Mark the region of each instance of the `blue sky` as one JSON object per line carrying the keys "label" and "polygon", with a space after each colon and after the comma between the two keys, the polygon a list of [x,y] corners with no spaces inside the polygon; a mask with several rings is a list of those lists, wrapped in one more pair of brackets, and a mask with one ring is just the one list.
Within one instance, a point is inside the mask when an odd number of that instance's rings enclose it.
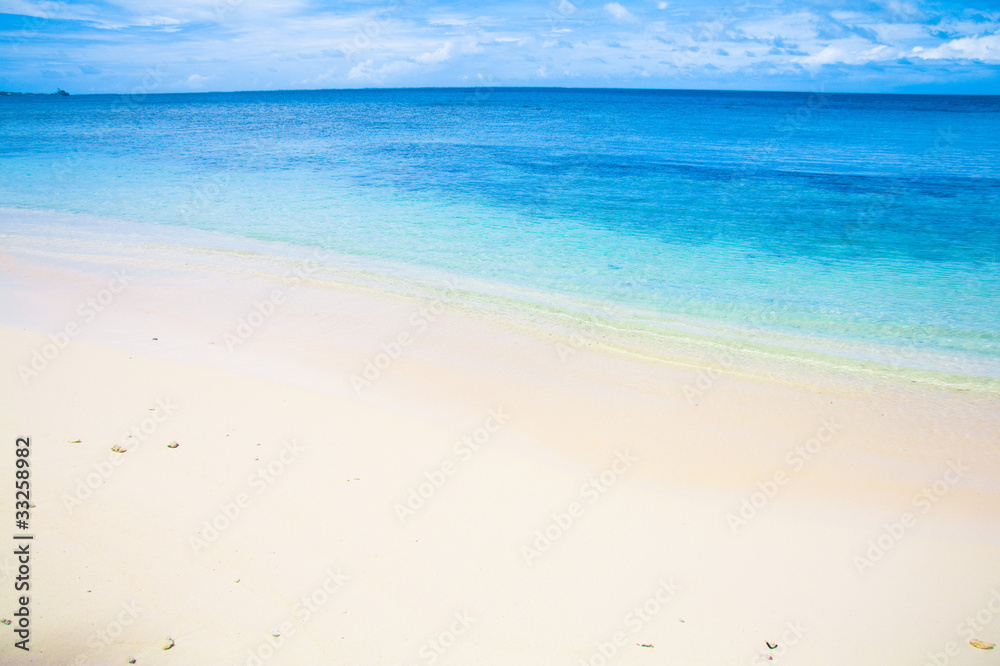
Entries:
{"label": "blue sky", "polygon": [[0,0],[0,89],[45,92],[61,87],[73,92],[175,92],[273,89],[437,86],[538,86],[691,88],[1000,94],[1000,0],[968,0],[962,3],[909,0],[708,3],[691,0],[595,0],[461,1],[385,0],[338,2],[311,0],[106,0],[80,3],[33,0]]}

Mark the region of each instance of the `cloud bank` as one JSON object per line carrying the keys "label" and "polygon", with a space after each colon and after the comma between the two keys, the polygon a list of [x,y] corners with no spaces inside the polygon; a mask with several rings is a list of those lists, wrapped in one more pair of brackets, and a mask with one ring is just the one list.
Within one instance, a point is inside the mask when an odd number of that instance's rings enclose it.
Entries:
{"label": "cloud bank", "polygon": [[76,3],[42,0],[0,0],[0,89],[46,92],[61,87],[77,93],[130,91],[157,71],[155,92],[305,88],[516,85],[805,90],[1000,94],[1000,11],[987,2],[829,1],[707,4],[691,0],[465,2],[444,0],[435,4],[403,0],[320,2],[309,0],[111,0]]}

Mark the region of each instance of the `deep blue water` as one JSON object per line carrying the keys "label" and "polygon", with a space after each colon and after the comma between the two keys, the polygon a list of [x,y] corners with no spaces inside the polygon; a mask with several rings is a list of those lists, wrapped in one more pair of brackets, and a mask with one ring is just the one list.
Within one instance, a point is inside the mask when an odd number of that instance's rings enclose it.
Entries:
{"label": "deep blue water", "polygon": [[1000,97],[486,88],[200,94],[0,98],[0,206],[80,212],[116,219],[221,231],[246,237],[318,246],[413,266],[434,268],[558,296],[654,312],[675,321],[752,337],[773,332],[795,337],[804,348],[831,349],[848,342],[853,354],[880,359],[886,346],[922,350],[904,356],[911,365],[1000,376]]}

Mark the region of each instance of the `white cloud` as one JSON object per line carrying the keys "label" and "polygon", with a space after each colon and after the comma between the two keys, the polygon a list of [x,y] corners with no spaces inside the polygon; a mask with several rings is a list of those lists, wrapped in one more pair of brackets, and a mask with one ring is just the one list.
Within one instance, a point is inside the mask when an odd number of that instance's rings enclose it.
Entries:
{"label": "white cloud", "polygon": [[372,58],[356,64],[348,73],[347,78],[351,80],[367,80],[378,83],[406,74],[411,74],[418,70],[421,65],[431,65],[443,62],[451,58],[453,45],[450,40],[436,50],[423,53],[411,58],[392,61],[378,67]]}
{"label": "white cloud", "polygon": [[849,23],[858,21],[864,19],[866,15],[857,11],[839,10],[833,10],[828,14],[833,18],[840,22]]}
{"label": "white cloud", "polygon": [[621,4],[617,2],[612,2],[604,5],[603,9],[616,19],[621,20],[632,17],[632,14]]}
{"label": "white cloud", "polygon": [[913,49],[912,55],[924,59],[963,59],[976,60],[986,63],[995,63],[1000,62],[1000,35],[993,35],[969,37],[952,40],[940,46],[930,49],[921,49],[917,47]]}
{"label": "white cloud", "polygon": [[464,15],[453,14],[451,15],[442,15],[428,19],[428,24],[433,25],[460,26],[466,26],[472,24],[473,20],[472,18]]}
{"label": "white cloud", "polygon": [[787,41],[797,42],[816,38],[816,17],[809,12],[801,11],[790,14],[782,15],[776,14],[741,23],[738,27],[746,36],[759,39],[771,39],[780,38]]}
{"label": "white cloud", "polygon": [[[884,45],[871,46],[871,42],[854,42],[853,47],[845,44],[846,48],[830,45],[817,53],[806,56],[796,57],[795,61],[811,66],[818,66],[830,64],[839,64],[860,65],[874,61],[894,59],[900,56],[899,51]],[[862,48],[867,45],[871,48]]]}
{"label": "white cloud", "polygon": [[360,62],[351,69],[348,74],[348,78],[352,80],[366,78],[371,78],[371,74],[373,69],[373,60],[370,59],[365,61]]}
{"label": "white cloud", "polygon": [[[102,62],[102,77],[85,72],[92,91],[127,89],[136,84],[136,63],[158,62],[171,72],[171,89],[247,89],[269,83],[286,88],[299,84],[348,85],[362,80],[367,85],[434,85],[468,79],[477,71],[515,82],[542,76],[557,84],[564,76],[601,77],[611,85],[648,75],[662,79],[652,84],[674,85],[679,77],[699,77],[707,71],[726,73],[728,80],[713,74],[720,83],[740,82],[743,72],[761,78],[773,75],[780,88],[783,74],[800,77],[825,65],[843,65],[843,72],[829,70],[823,74],[851,83],[849,68],[909,57],[914,66],[864,74],[884,83],[886,90],[918,72],[935,81],[1000,63],[1000,12],[947,9],[929,0],[870,0],[870,4],[821,5],[784,4],[785,10],[753,3],[721,12],[697,2],[609,0],[579,7],[570,0],[545,0],[539,11],[525,12],[504,3],[480,3],[474,10],[452,3],[422,6],[379,0],[353,9],[305,0],[100,0],[0,0],[0,11],[72,21],[76,25],[25,18],[26,30],[40,38],[21,41],[20,54],[10,53],[12,66],[38,78],[56,43],[78,62]],[[162,40],[141,39],[150,31],[171,32],[168,49]],[[555,49],[571,33],[574,49]],[[937,59],[933,74],[923,64]],[[197,65],[198,74],[181,75]]]}
{"label": "white cloud", "polygon": [[922,24],[916,23],[885,23],[866,26],[878,35],[879,41],[883,43],[904,45],[908,43],[914,43],[924,40],[927,36],[926,28]]}
{"label": "white cloud", "polygon": [[92,27],[105,30],[119,30],[130,27],[130,24],[121,22],[110,21],[101,19],[92,19],[94,20],[85,19],[85,22]]}
{"label": "white cloud", "polygon": [[215,77],[213,76],[203,76],[197,73],[194,73],[187,78],[186,83],[190,88],[195,89],[203,87],[205,83]]}
{"label": "white cloud", "polygon": [[378,83],[383,81],[388,78],[411,72],[419,66],[411,61],[395,61],[376,68],[373,60],[367,60],[360,63],[351,69],[348,74],[348,78],[352,80],[367,80]]}
{"label": "white cloud", "polygon": [[433,52],[424,53],[414,58],[414,60],[423,64],[433,64],[445,61],[449,59],[451,55],[452,43],[448,41],[437,50]]}
{"label": "white cloud", "polygon": [[96,7],[86,5],[74,7],[63,2],[53,2],[45,1],[39,2],[28,0],[6,0],[0,7],[0,12],[46,19],[80,20],[93,18],[96,13]]}
{"label": "white cloud", "polygon": [[321,84],[331,80],[335,79],[338,73],[337,68],[330,68],[310,80],[304,80],[300,82],[305,85],[312,85]]}
{"label": "white cloud", "polygon": [[137,20],[133,25],[144,26],[169,26],[182,24],[184,21],[169,17],[158,15]]}

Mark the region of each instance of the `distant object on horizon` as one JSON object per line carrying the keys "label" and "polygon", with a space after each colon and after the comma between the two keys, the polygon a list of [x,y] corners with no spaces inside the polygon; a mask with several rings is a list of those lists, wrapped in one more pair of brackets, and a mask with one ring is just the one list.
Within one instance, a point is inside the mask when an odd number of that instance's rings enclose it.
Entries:
{"label": "distant object on horizon", "polygon": [[69,93],[65,91],[60,88],[54,93],[32,93],[12,92],[0,91],[0,96],[19,96],[23,95],[38,96],[69,96]]}

